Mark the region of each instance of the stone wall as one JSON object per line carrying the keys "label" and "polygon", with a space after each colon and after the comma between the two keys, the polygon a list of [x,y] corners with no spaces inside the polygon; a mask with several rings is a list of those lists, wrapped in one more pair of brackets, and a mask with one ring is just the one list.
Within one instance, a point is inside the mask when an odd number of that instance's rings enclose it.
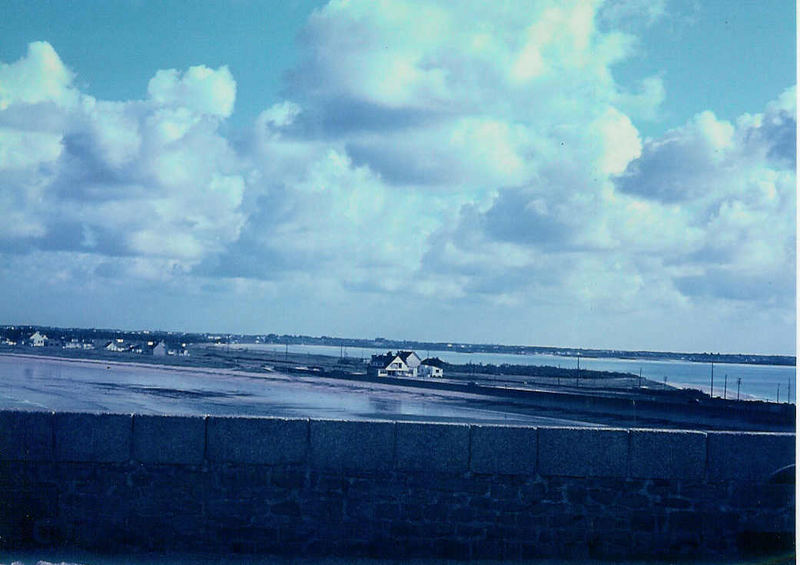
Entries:
{"label": "stone wall", "polygon": [[694,556],[737,558],[752,553],[776,553],[794,548],[794,473],[774,473],[794,461],[794,434],[565,428],[253,418],[149,416],[136,415],[0,412],[0,549],[45,546],[66,546],[108,551],[160,550],[400,557],[517,558],[540,556],[616,558]]}

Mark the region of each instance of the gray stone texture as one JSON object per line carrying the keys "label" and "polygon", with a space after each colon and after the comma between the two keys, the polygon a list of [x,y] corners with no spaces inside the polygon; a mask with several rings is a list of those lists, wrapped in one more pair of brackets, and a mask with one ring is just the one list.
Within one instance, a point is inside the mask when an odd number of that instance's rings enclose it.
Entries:
{"label": "gray stone texture", "polygon": [[539,452],[538,469],[541,474],[574,477],[623,477],[627,476],[628,458],[628,431],[600,428],[539,428]]}
{"label": "gray stone texture", "polygon": [[[627,451],[619,448],[620,440],[631,441],[632,454],[677,451],[684,441],[694,450],[696,439],[654,433],[637,436],[611,430],[539,429],[538,452],[551,473],[466,472],[470,433],[468,426],[334,422],[214,418],[217,450],[223,441],[239,443],[229,447],[228,455],[265,462],[233,462],[219,458],[192,465],[137,461],[97,461],[96,443],[103,436],[113,445],[125,444],[125,435],[113,427],[123,423],[144,432],[182,437],[182,419],[138,418],[76,414],[54,416],[57,447],[71,440],[80,454],[89,453],[95,460],[34,461],[0,460],[0,553],[24,549],[65,547],[103,552],[191,552],[197,554],[279,554],[296,560],[336,554],[345,562],[366,556],[397,560],[521,560],[630,562],[640,558],[670,562],[699,559],[709,563],[737,562],[794,552],[795,517],[794,485],[751,479],[751,468],[743,464],[724,466],[732,476],[727,479],[569,476],[580,467],[575,460],[548,462],[546,452],[577,453],[588,465],[608,469],[609,453],[628,465]],[[733,451],[732,457],[763,457],[765,451],[783,451],[769,466],[793,456],[793,435],[757,434],[714,434],[714,449]],[[383,450],[386,431],[395,425],[398,454],[407,468],[390,470],[365,468],[378,461],[365,453],[350,458],[343,452],[354,443]],[[520,430],[475,426],[472,447],[493,443],[508,453],[522,441]],[[324,456],[325,464],[274,463],[276,450],[307,449],[308,438],[312,436],[311,460]],[[663,469],[691,475],[695,470],[666,457]],[[271,440],[253,452],[242,447],[266,437]],[[500,456],[486,464],[499,469],[512,463]],[[11,421],[15,417],[0,412],[0,426]],[[275,439],[274,435],[293,438],[288,444]]]}
{"label": "gray stone texture", "polygon": [[662,478],[703,479],[706,467],[706,434],[701,432],[687,431],[652,430],[630,430],[630,476],[636,478]]}
{"label": "gray stone texture", "polygon": [[47,461],[53,459],[53,414],[49,412],[0,412],[0,460],[7,461]]}
{"label": "gray stone texture", "polygon": [[201,417],[135,415],[133,425],[133,460],[150,463],[199,464],[204,461],[205,437],[205,418]]}
{"label": "gray stone texture", "polygon": [[396,425],[396,460],[397,468],[407,470],[446,471],[457,473],[467,471],[468,467],[469,441],[469,425],[449,424],[411,423],[399,422]]}
{"label": "gray stone texture", "polygon": [[390,422],[338,421],[310,420],[310,461],[313,466],[328,469],[390,470],[393,466],[395,431],[395,424]]}
{"label": "gray stone texture", "polygon": [[795,463],[795,435],[778,433],[708,432],[708,480],[718,480],[734,478],[761,481],[767,480],[772,473],[781,468]]}
{"label": "gray stone texture", "polygon": [[471,425],[470,468],[475,473],[493,474],[495,473],[524,475],[536,473],[538,434],[536,428],[528,427],[511,427],[487,425]]}
{"label": "gray stone texture", "polygon": [[132,427],[132,416],[116,414],[64,413],[55,413],[54,418],[56,459],[60,461],[77,462],[114,462],[129,461],[131,453]]}
{"label": "gray stone texture", "polygon": [[207,436],[206,455],[209,461],[223,461],[239,463],[270,464],[305,462],[307,457],[309,420],[305,419],[249,418],[209,417],[207,421]]}

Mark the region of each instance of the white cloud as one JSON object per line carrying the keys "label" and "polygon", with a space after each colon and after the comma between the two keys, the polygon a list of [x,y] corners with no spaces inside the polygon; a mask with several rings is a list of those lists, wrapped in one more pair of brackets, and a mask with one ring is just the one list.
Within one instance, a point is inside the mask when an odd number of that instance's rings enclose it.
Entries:
{"label": "white cloud", "polygon": [[284,101],[274,105],[261,113],[256,122],[263,127],[269,127],[282,128],[291,125],[302,111],[301,107],[297,104],[291,101]]}
{"label": "white cloud", "polygon": [[236,84],[228,68],[224,66],[216,70],[202,66],[191,66],[186,72],[182,73],[175,69],[158,71],[148,84],[148,93],[153,101],[159,106],[185,108],[199,114],[222,117],[229,117],[233,110],[236,93]]}
{"label": "white cloud", "polygon": [[611,175],[623,172],[632,160],[639,157],[641,150],[641,142],[638,132],[628,117],[611,106],[591,125],[591,129],[595,129],[599,135],[604,150],[599,157],[598,167],[604,175]]}
{"label": "white cloud", "polygon": [[31,43],[26,56],[13,64],[0,66],[0,171],[5,181],[0,186],[0,202],[11,224],[0,228],[0,237],[6,238],[5,247],[86,252],[103,255],[175,260],[187,267],[220,250],[237,238],[244,219],[241,206],[245,189],[239,159],[218,131],[219,120],[231,113],[236,86],[227,68],[192,67],[183,74],[173,71],[158,72],[150,84],[148,101],[103,102],[80,92],[73,84],[73,75],[48,43]]}
{"label": "white cloud", "polygon": [[662,17],[664,3],[549,1],[512,5],[506,3],[334,1],[314,12],[301,39],[300,64],[291,74],[284,101],[266,108],[233,145],[220,131],[235,105],[236,83],[227,67],[159,70],[149,83],[146,100],[98,101],[75,88],[73,75],[47,43],[32,44],[26,57],[0,69],[0,209],[14,221],[0,225],[0,247],[20,255],[12,262],[35,277],[45,270],[37,262],[52,261],[63,280],[131,280],[185,285],[198,291],[204,284],[252,298],[264,291],[275,301],[287,296],[340,308],[381,308],[399,296],[422,312],[514,308],[529,316],[578,309],[606,316],[679,312],[689,320],[698,300],[779,309],[792,299],[794,254],[795,118],[794,90],[783,94],[761,114],[747,114],[732,122],[721,120],[710,110],[655,139],[642,140],[636,127],[638,119],[655,119],[666,94],[660,76],[644,77],[634,91],[624,91],[614,79],[613,66],[633,53],[636,37],[618,30]]}
{"label": "white cloud", "polygon": [[22,131],[6,127],[0,127],[0,137],[4,142],[0,147],[0,170],[16,170],[29,168],[35,165],[54,161],[60,156],[62,149],[61,136],[47,132],[27,131]]}
{"label": "white cloud", "polygon": [[4,63],[0,64],[0,110],[5,110],[13,103],[35,104],[50,102],[63,106],[69,106],[77,101],[78,94],[72,87],[73,74],[62,62],[58,55],[48,42],[39,42],[29,43],[26,55],[17,62],[9,64]]}
{"label": "white cloud", "polygon": [[665,16],[667,12],[666,8],[667,0],[610,0],[603,3],[599,12],[599,19],[603,22],[611,26],[634,26],[643,24],[646,26],[650,26],[660,19]]}

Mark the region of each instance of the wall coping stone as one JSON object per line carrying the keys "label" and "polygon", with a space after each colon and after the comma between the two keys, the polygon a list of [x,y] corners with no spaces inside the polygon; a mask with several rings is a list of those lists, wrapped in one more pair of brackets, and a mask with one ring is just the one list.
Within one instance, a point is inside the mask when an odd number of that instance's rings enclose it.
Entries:
{"label": "wall coping stone", "polygon": [[149,463],[202,464],[205,456],[206,428],[205,417],[187,416],[134,415],[133,422],[133,459],[140,462]]}
{"label": "wall coping stone", "polygon": [[539,427],[469,424],[209,416],[204,417],[86,413],[62,413],[0,410],[0,461],[117,462],[133,461],[166,464],[238,463],[262,465],[303,464],[325,470],[379,472],[392,471],[494,474],[661,479],[765,481],[776,470],[795,463],[795,433],[554,427]]}
{"label": "wall coping stone", "polygon": [[130,460],[132,439],[132,423],[133,419],[131,414],[94,413],[54,413],[55,460],[67,462],[124,462]]}
{"label": "wall coping stone", "polygon": [[766,480],[774,471],[795,462],[795,434],[787,433],[752,432],[708,432],[708,479],[712,481],[729,479],[752,480]]}
{"label": "wall coping stone", "polygon": [[416,471],[444,471],[456,473],[467,472],[469,464],[470,427],[465,424],[397,422],[396,427],[396,465],[398,469]]}
{"label": "wall coping stone", "polygon": [[535,473],[537,469],[538,449],[538,431],[536,427],[491,425],[471,425],[470,450],[470,468],[473,472],[481,474],[512,474],[525,475]]}
{"label": "wall coping stone", "polygon": [[704,432],[642,429],[630,429],[629,473],[632,478],[685,479],[703,479],[706,471],[706,443],[707,437]]}
{"label": "wall coping stone", "polygon": [[0,460],[17,461],[48,461],[53,459],[53,412],[3,411],[0,414]]}
{"label": "wall coping stone", "polygon": [[394,462],[395,422],[382,421],[313,420],[312,420],[310,420],[310,452],[309,459],[312,466],[326,469],[345,470],[385,471],[392,469]]}
{"label": "wall coping stone", "polygon": [[206,456],[209,461],[240,463],[267,464],[303,463],[307,461],[307,448],[309,432],[309,419],[241,417],[209,416],[207,419]]}
{"label": "wall coping stone", "polygon": [[539,448],[539,472],[544,475],[551,475],[581,477],[626,477],[628,472],[628,451],[629,445],[628,430],[609,428],[581,428],[553,427],[551,428],[539,428],[538,444]]}

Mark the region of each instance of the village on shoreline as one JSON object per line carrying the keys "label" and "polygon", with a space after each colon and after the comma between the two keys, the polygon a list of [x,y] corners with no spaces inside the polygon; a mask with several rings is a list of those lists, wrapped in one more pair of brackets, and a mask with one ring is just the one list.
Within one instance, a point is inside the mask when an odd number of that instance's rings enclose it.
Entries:
{"label": "village on shoreline", "polygon": [[[388,339],[380,337],[371,339],[322,336],[263,334],[200,333],[152,330],[130,330],[87,328],[65,328],[31,325],[2,325],[0,329],[0,345],[11,346],[32,345],[31,337],[38,333],[37,347],[91,350],[103,349],[120,352],[147,353],[163,341],[165,355],[188,355],[190,346],[214,344],[240,346],[268,344],[290,346],[323,346],[370,349],[387,351],[420,351],[435,352],[480,353],[520,355],[549,355],[568,358],[623,359],[682,361],[701,363],[727,363],[761,365],[796,366],[796,357],[789,355],[771,355],[735,353],[644,351],[540,346],[462,343]],[[158,349],[156,355],[163,353]]]}
{"label": "village on shoreline", "polygon": [[15,328],[13,333],[0,331],[0,355],[31,357],[55,362],[106,363],[109,367],[125,365],[264,378],[326,380],[330,383],[360,383],[367,387],[378,385],[401,389],[426,389],[461,394],[514,411],[577,415],[617,425],[655,425],[696,429],[726,427],[769,430],[794,429],[794,406],[745,397],[721,398],[695,388],[679,387],[631,373],[527,364],[448,363],[432,355],[423,358],[411,349],[395,349],[365,357],[335,356],[326,348],[265,347],[261,341],[250,344],[215,335],[198,337],[194,334],[159,332],[116,332],[105,330],[56,330],[38,327]]}

